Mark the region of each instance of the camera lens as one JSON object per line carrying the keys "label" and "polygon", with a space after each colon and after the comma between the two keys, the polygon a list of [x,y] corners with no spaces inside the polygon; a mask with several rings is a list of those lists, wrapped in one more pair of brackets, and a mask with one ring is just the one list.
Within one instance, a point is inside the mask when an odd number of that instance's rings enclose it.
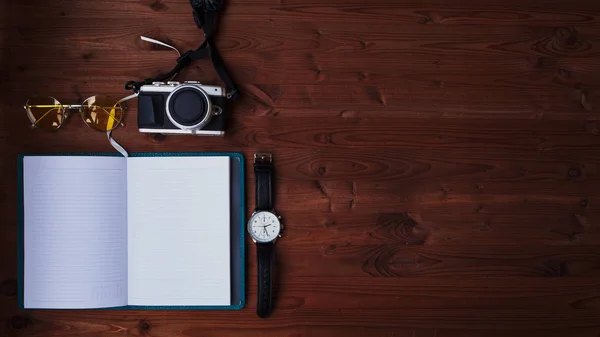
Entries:
{"label": "camera lens", "polygon": [[175,125],[183,129],[201,129],[210,119],[210,103],[206,94],[202,89],[194,86],[180,86],[173,91],[167,100],[167,112],[168,116]]}

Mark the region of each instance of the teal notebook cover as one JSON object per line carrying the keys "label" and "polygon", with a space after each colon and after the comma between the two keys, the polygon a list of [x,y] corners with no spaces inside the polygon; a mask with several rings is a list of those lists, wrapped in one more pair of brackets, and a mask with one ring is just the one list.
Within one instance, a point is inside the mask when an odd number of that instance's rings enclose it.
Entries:
{"label": "teal notebook cover", "polygon": [[[122,310],[241,310],[245,304],[245,189],[244,158],[242,154],[236,153],[199,152],[186,153],[164,152],[154,153],[130,153],[130,157],[179,157],[202,156],[227,156],[231,158],[231,237],[231,305],[219,306],[191,306],[187,305],[179,306],[126,306],[98,309],[103,310],[117,309]],[[29,156],[96,156],[117,157],[122,156],[118,153],[78,153],[72,154],[67,153],[63,154],[23,154],[18,157],[18,190],[19,206],[18,213],[18,299],[20,308],[24,308],[24,236],[23,167],[23,158]]]}

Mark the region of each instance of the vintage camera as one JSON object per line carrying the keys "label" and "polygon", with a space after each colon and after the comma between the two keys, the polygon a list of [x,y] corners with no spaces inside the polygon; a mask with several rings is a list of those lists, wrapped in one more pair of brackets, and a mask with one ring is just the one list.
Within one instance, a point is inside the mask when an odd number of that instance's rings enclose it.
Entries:
{"label": "vintage camera", "polygon": [[140,132],[149,133],[202,135],[223,136],[225,132],[226,122],[225,110],[226,100],[226,89],[222,87],[203,85],[197,82],[188,81],[183,83],[175,82],[155,82],[151,85],[144,85],[140,87],[138,98],[138,127]]}

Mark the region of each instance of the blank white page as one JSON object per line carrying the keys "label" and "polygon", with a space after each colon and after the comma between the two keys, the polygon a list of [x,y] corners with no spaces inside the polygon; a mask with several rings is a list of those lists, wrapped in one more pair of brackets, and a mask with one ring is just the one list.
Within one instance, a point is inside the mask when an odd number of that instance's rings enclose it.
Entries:
{"label": "blank white page", "polygon": [[128,304],[133,305],[231,305],[230,253],[230,157],[141,157],[128,159]]}
{"label": "blank white page", "polygon": [[24,308],[53,308],[68,309],[113,307],[126,305],[127,296],[126,189],[126,159],[121,157],[41,156],[32,156],[23,158],[24,199]]}

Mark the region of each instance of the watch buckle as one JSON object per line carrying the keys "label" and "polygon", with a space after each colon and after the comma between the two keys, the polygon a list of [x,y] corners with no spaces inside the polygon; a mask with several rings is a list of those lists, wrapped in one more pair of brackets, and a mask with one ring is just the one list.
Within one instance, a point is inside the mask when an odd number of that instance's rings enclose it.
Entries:
{"label": "watch buckle", "polygon": [[255,153],[254,156],[254,163],[272,163],[273,159],[272,158],[272,154],[268,153]]}

